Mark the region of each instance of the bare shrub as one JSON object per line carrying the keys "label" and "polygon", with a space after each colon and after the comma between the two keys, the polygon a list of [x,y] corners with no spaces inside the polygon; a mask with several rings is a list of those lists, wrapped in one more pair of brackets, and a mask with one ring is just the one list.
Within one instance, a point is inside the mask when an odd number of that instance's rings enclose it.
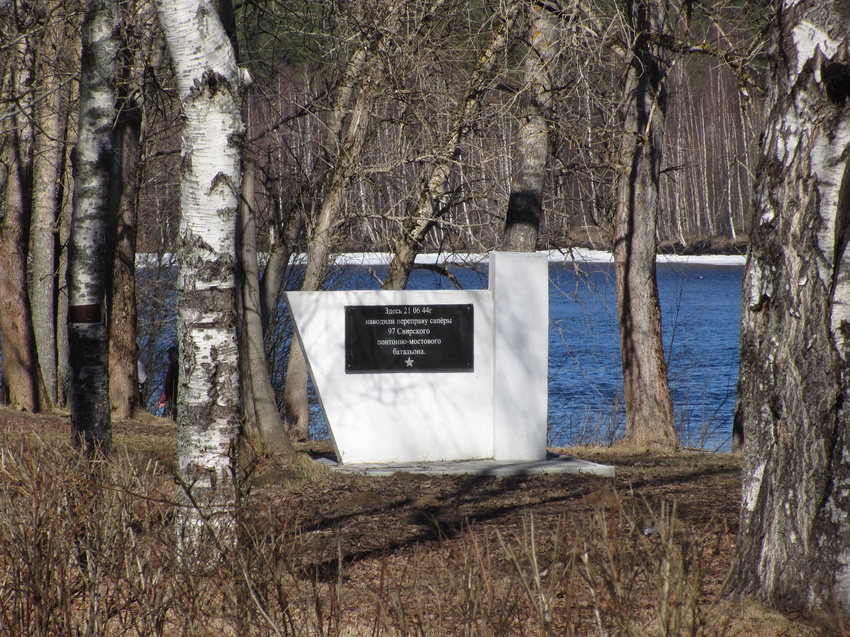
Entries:
{"label": "bare shrub", "polygon": [[133,627],[135,634],[162,635],[173,600],[167,580],[170,534],[162,532],[169,505],[154,489],[163,481],[162,471],[153,462],[138,473],[120,459],[113,463],[83,460],[69,445],[17,440],[6,434],[0,449],[0,622],[10,635],[107,635],[120,626],[122,633]]}
{"label": "bare shrub", "polygon": [[[255,486],[236,481],[243,490],[226,537],[203,533],[203,560],[191,561],[180,551],[175,526],[178,488],[169,468],[129,451],[100,462],[84,461],[67,445],[0,432],[0,633],[14,636],[128,636],[231,635],[249,636],[460,635],[496,637],[518,635],[722,635],[738,609],[718,603],[723,575],[716,562],[721,551],[730,549],[730,537],[718,523],[699,528],[678,519],[675,504],[650,505],[629,494],[623,495],[608,488],[584,496],[585,514],[535,517],[518,508],[512,524],[456,522],[440,513],[441,501],[424,496],[393,512],[428,532],[397,544],[377,539],[361,551],[343,517],[324,518],[294,505],[288,490],[320,493],[364,488],[357,477],[321,476],[309,481]],[[375,507],[375,521],[388,505],[375,490],[370,498],[354,499],[340,511]],[[379,522],[357,528],[375,538],[382,536]]]}

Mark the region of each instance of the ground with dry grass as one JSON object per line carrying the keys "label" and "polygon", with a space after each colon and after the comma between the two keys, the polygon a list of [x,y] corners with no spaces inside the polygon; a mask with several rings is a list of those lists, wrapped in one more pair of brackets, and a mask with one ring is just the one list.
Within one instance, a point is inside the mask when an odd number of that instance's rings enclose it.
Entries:
{"label": "ground with dry grass", "polygon": [[[603,449],[569,449],[565,453],[616,466],[616,478],[567,475],[499,477],[396,475],[389,477],[350,476],[318,469],[307,476],[259,462],[243,468],[244,503],[236,517],[239,541],[232,545],[210,544],[212,569],[184,563],[175,542],[172,468],[176,431],[174,423],[154,417],[114,423],[115,450],[110,466],[94,475],[81,470],[64,444],[70,434],[67,418],[0,412],[0,601],[0,633],[12,635],[110,634],[147,635],[679,635],[809,636],[835,634],[829,616],[781,615],[748,600],[731,602],[720,595],[732,556],[737,529],[741,458],[732,455],[692,453],[655,455]],[[328,451],[320,442],[307,451]]]}

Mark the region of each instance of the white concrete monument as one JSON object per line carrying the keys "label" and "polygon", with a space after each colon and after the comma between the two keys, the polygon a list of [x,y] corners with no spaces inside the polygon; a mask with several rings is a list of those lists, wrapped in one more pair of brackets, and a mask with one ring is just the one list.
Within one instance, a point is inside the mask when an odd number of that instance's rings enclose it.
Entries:
{"label": "white concrete monument", "polygon": [[289,292],[285,295],[310,368],[311,375],[326,418],[338,461],[345,464],[448,461],[491,458],[502,461],[537,461],[546,459],[548,383],[548,261],[542,253],[490,253],[488,290]]}

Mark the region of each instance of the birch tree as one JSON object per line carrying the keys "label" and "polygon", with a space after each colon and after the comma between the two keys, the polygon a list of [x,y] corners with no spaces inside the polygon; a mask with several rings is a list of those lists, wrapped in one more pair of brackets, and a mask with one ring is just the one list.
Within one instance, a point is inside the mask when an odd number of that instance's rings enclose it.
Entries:
{"label": "birch tree", "polygon": [[[214,515],[217,522],[222,522],[233,499],[232,465],[240,422],[235,275],[237,265],[235,235],[241,178],[242,114],[242,82],[233,47],[211,0],[157,0],[158,12],[172,62],[183,111],[181,209],[179,245],[178,304],[179,380],[177,404],[178,446],[178,474],[190,502],[203,506],[203,516]],[[201,519],[187,512],[180,526],[185,539],[192,541]]]}
{"label": "birch tree", "polygon": [[[252,446],[255,452],[266,457],[272,457],[286,465],[292,465],[295,460],[295,451],[286,433],[284,423],[277,406],[269,374],[262,322],[262,307],[257,248],[255,182],[255,161],[247,148],[243,148],[243,173],[237,219],[236,243],[237,263],[236,301],[240,372],[241,411],[244,440]],[[224,29],[233,46],[234,56],[238,61],[238,42],[233,4],[228,0],[216,0],[216,7]],[[250,119],[244,124],[247,131]]]}
{"label": "birch tree", "polygon": [[71,233],[69,265],[69,295],[70,357],[72,377],[71,415],[73,440],[90,451],[108,451],[111,445],[111,426],[108,373],[108,342],[106,308],[106,234],[112,155],[112,128],[115,117],[115,59],[117,48],[118,0],[87,0],[83,28],[83,50],[80,85],[80,111],[78,140],[74,158],[74,209]]}
{"label": "birch tree", "polygon": [[547,120],[552,99],[552,67],[559,51],[559,24],[547,6],[533,2],[528,5],[529,26],[527,38],[528,46],[525,62],[525,85],[522,96],[523,106],[514,152],[515,174],[512,182],[506,217],[503,249],[510,251],[533,251],[536,247],[538,233],[543,212],[543,190],[549,153],[549,129]]}
{"label": "birch tree", "polygon": [[746,445],[741,518],[731,589],[739,595],[755,597],[781,609],[825,607],[850,614],[850,354],[850,157],[846,151],[850,144],[850,9],[846,2],[814,0],[776,0],[768,39],[771,68],[767,119],[755,181],[753,224],[742,297],[739,384],[735,416],[743,425]]}

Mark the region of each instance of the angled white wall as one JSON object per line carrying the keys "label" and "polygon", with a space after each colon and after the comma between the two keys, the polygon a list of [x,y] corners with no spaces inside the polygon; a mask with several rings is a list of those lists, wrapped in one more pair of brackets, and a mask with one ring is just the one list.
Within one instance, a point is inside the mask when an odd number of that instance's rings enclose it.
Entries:
{"label": "angled white wall", "polygon": [[[366,463],[457,460],[487,458],[536,461],[546,457],[548,333],[548,276],[546,255],[519,253],[494,253],[490,255],[490,289],[470,291],[376,291],[288,292],[286,299],[309,364],[313,382],[324,411],[339,462]],[[347,306],[428,306],[472,304],[474,319],[474,364],[472,370],[446,372],[398,371],[375,373],[346,373],[345,314]]]}

